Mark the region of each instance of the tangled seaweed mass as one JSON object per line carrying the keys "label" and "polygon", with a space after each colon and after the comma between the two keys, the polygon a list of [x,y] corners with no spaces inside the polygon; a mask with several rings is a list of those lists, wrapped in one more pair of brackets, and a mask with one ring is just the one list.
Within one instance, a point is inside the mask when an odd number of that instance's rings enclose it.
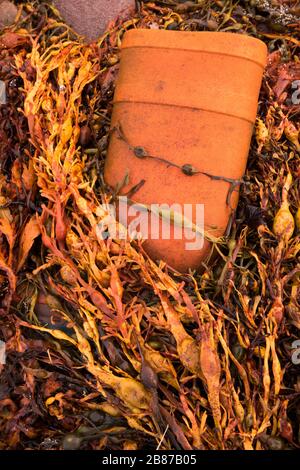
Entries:
{"label": "tangled seaweed mass", "polygon": [[[275,0],[226,1],[218,0],[180,2],[164,1],[139,2],[135,16],[111,24],[107,32],[96,42],[88,44],[65,24],[50,2],[17,2],[18,15],[14,25],[5,28],[0,36],[0,79],[6,84],[7,100],[0,107],[0,338],[6,345],[6,364],[0,365],[0,449],[7,449],[233,449],[297,449],[300,445],[300,360],[296,347],[300,329],[300,196],[299,136],[300,120],[300,59],[300,10],[298,1]],[[117,75],[121,40],[125,30],[142,27],[187,30],[229,31],[258,37],[268,44],[269,57],[261,91],[258,116],[240,199],[228,236],[215,245],[218,256],[200,271],[182,275],[150,260],[139,241],[104,240],[97,227],[106,214],[105,205],[115,197],[103,180],[103,168],[108,142],[114,82]]]}

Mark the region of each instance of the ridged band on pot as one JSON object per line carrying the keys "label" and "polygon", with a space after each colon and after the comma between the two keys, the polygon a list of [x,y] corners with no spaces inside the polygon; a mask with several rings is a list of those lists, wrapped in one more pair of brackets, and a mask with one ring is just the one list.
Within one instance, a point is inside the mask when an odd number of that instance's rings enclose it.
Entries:
{"label": "ridged band on pot", "polygon": [[[122,187],[121,193],[124,194],[137,185],[137,190],[130,199],[148,206],[152,204],[191,204],[194,208],[198,204],[204,204],[204,213],[205,230],[215,237],[222,235],[226,229],[231,212],[238,202],[237,185],[233,187],[230,180],[240,180],[244,173],[254,121],[256,116],[258,96],[266,57],[266,47],[261,41],[247,36],[229,33],[185,32],[157,30],[132,30],[124,34],[119,75],[115,92],[112,122],[112,133],[105,168],[105,178],[108,184],[115,188],[122,182],[127,173],[128,184]],[[160,239],[145,241],[145,250],[155,259],[163,259],[171,266],[181,271],[197,267],[207,254],[210,245],[207,241],[201,250],[186,250],[186,240]],[[192,168],[192,176],[182,170]],[[194,214],[191,219],[196,222]]]}

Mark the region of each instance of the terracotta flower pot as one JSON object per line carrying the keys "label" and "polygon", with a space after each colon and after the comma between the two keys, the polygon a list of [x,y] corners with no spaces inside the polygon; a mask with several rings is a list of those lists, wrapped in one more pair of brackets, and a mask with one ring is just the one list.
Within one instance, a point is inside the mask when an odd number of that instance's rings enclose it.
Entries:
{"label": "terracotta flower pot", "polygon": [[[194,212],[186,218],[196,224],[183,232],[182,224],[178,223],[177,210],[171,210],[171,221],[176,221],[174,230],[184,233],[182,239],[163,239],[161,229],[157,240],[150,236],[144,243],[145,249],[154,260],[162,259],[174,268],[183,271],[197,267],[210,251],[210,243],[206,238],[202,249],[186,247],[189,236],[198,236],[199,223],[196,212],[197,205],[204,204],[204,228],[209,237],[218,237],[225,232],[232,209],[237,206],[239,182],[244,173],[254,121],[256,117],[258,97],[267,51],[265,44],[251,37],[229,33],[189,32],[138,29],[127,32],[123,38],[120,68],[114,99],[111,137],[105,168],[105,180],[111,187],[120,188],[120,194],[128,194],[129,199],[149,208],[151,204],[175,204],[179,207],[190,203]],[[165,225],[161,210],[156,216]]]}

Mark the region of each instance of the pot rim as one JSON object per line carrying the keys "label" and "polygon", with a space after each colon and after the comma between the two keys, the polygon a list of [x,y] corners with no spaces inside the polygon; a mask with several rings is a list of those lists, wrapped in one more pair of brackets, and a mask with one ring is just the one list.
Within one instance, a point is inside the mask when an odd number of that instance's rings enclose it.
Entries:
{"label": "pot rim", "polygon": [[265,43],[259,39],[243,34],[228,32],[186,31],[180,31],[158,30],[140,28],[138,29],[132,29],[125,32],[122,42],[122,49],[135,48],[148,48],[178,50],[183,50],[231,56],[252,61],[264,68],[266,64],[267,54],[268,49]]}

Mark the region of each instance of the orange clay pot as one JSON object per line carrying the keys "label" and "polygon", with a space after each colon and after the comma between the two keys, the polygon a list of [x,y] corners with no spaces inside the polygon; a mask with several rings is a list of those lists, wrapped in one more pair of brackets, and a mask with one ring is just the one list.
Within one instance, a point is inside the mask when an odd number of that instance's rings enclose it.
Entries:
{"label": "orange clay pot", "polygon": [[[131,200],[148,206],[153,203],[162,204],[204,204],[204,222],[206,232],[216,237],[224,235],[232,209],[236,207],[238,200],[238,186],[229,198],[229,191],[233,186],[223,178],[239,180],[244,174],[254,122],[256,117],[258,98],[262,76],[266,60],[267,48],[263,42],[248,36],[229,33],[191,32],[137,29],[126,32],[123,39],[119,74],[114,99],[111,138],[105,168],[105,181],[115,189],[123,183],[121,194],[125,194],[140,183],[137,191],[131,193]],[[183,272],[191,268],[197,268],[209,253],[211,245],[206,239],[201,249],[186,249],[186,239],[162,239],[149,239],[144,242],[144,248],[154,260],[164,260],[172,267]],[[197,172],[191,176],[183,173],[183,165],[191,165]],[[215,179],[202,173],[222,177]],[[149,155],[163,159],[149,158]],[[169,166],[165,161],[173,162]]]}

